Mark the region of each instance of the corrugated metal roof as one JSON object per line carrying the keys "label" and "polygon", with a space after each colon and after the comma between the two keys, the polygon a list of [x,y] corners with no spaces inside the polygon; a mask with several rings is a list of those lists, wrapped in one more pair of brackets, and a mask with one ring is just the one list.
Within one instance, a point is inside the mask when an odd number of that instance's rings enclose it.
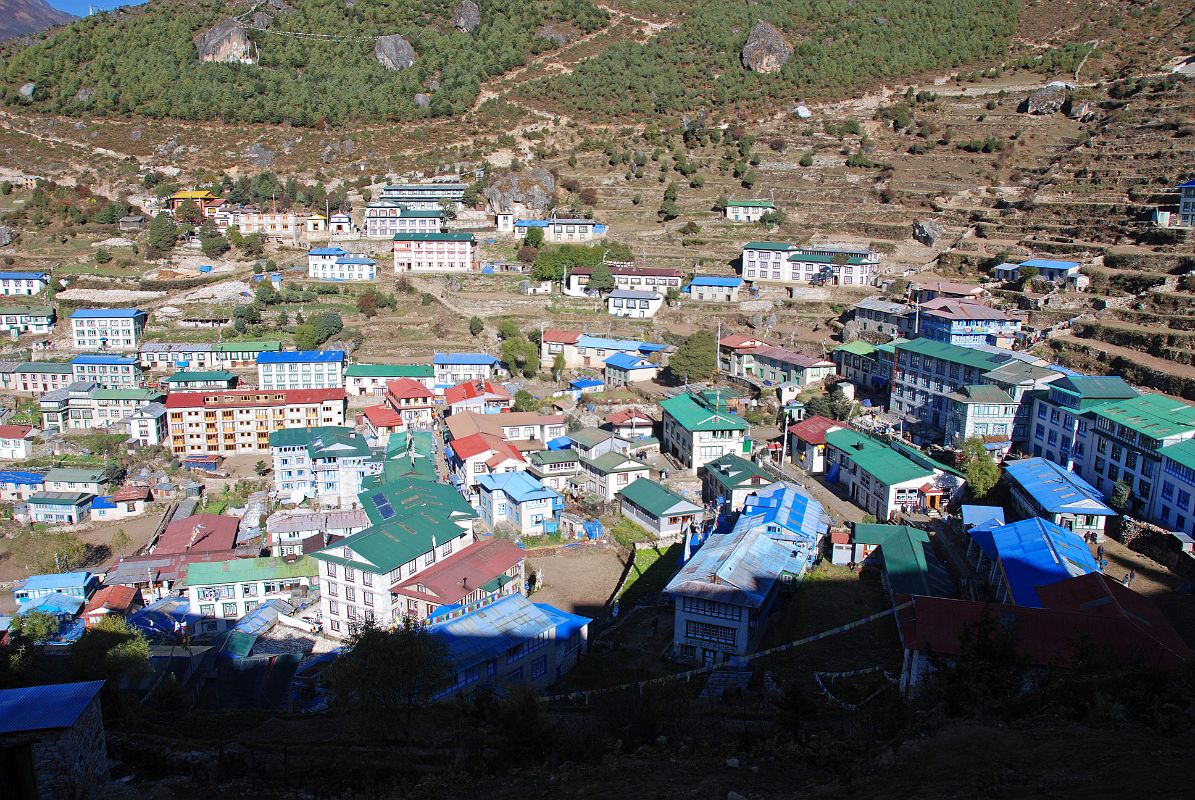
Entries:
{"label": "corrugated metal roof", "polygon": [[1081,477],[1046,459],[1036,457],[1005,462],[1005,470],[1008,477],[1022,488],[1045,513],[1079,513],[1103,516],[1112,516],[1116,513],[1104,503],[1101,494]]}
{"label": "corrugated metal roof", "polygon": [[54,684],[13,689],[0,691],[0,734],[5,734],[72,727],[104,685],[103,680],[77,683]]}
{"label": "corrugated metal roof", "polygon": [[1038,608],[1043,606],[1036,589],[1070,578],[1101,570],[1087,546],[1078,535],[1044,519],[1032,518],[987,530],[972,531],[972,537],[987,557],[998,563],[1011,601],[1014,605]]}

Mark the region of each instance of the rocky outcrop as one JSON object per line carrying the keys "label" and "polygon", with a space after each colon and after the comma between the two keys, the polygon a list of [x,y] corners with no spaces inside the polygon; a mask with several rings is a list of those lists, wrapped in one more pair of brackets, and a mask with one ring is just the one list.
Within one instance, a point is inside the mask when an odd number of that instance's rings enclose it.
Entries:
{"label": "rocky outcrop", "polygon": [[424,93],[416,93],[414,96],[413,101],[416,107],[423,109],[429,108],[431,100],[430,96]]}
{"label": "rocky outcrop", "polygon": [[235,19],[225,18],[200,36],[195,42],[200,61],[206,63],[218,62],[227,63],[243,62],[249,59],[251,51],[250,41],[243,25]]}
{"label": "rocky outcrop", "polygon": [[32,82],[28,82],[20,86],[18,92],[23,98],[30,99],[32,98],[36,90],[36,84]]}
{"label": "rocky outcrop", "polygon": [[293,13],[294,9],[285,2],[285,0],[268,0],[267,5],[272,9],[276,11],[280,14],[284,14]]}
{"label": "rocky outcrop", "polygon": [[1088,121],[1093,117],[1097,106],[1093,100],[1081,100],[1071,97],[1066,102],[1063,109],[1068,118],[1083,121]]}
{"label": "rocky outcrop", "polygon": [[480,9],[474,0],[462,0],[457,7],[454,13],[453,20],[453,26],[462,31],[469,33],[473,33],[479,26],[481,22]]}
{"label": "rocky outcrop", "polygon": [[246,155],[253,165],[258,167],[265,168],[272,166],[275,160],[275,152],[271,150],[261,143],[255,143],[248,148]]}
{"label": "rocky outcrop", "polygon": [[928,219],[915,222],[913,226],[913,238],[917,241],[927,246],[932,247],[946,234],[945,228],[935,220]]}
{"label": "rocky outcrop", "polygon": [[252,26],[264,30],[269,29],[272,23],[272,16],[260,11],[254,13],[252,17]]}
{"label": "rocky outcrop", "polygon": [[12,242],[14,238],[14,233],[12,229],[7,226],[0,225],[0,246],[6,246]]}
{"label": "rocky outcrop", "polygon": [[1057,113],[1066,102],[1068,95],[1068,88],[1066,84],[1061,82],[1053,82],[1033,92],[1023,103],[1021,110],[1034,115],[1045,115]]}
{"label": "rocky outcrop", "polygon": [[490,211],[513,213],[524,212],[531,213],[544,213],[554,204],[556,192],[556,179],[548,170],[539,168],[523,172],[503,174],[496,178],[484,192]]}
{"label": "rocky outcrop", "polygon": [[536,32],[537,36],[548,39],[559,45],[567,44],[573,38],[572,34],[562,27],[554,23],[549,23],[540,27]]}
{"label": "rocky outcrop", "polygon": [[744,67],[755,72],[768,73],[779,71],[791,56],[794,50],[779,29],[767,22],[758,20],[751,31],[741,53],[741,59]]}
{"label": "rocky outcrop", "polygon": [[374,52],[375,59],[384,67],[391,70],[402,70],[412,67],[416,60],[416,53],[413,47],[402,35],[394,34],[379,37],[375,43]]}
{"label": "rocky outcrop", "polygon": [[82,87],[76,91],[75,100],[82,103],[88,103],[94,95],[94,89],[89,87]]}

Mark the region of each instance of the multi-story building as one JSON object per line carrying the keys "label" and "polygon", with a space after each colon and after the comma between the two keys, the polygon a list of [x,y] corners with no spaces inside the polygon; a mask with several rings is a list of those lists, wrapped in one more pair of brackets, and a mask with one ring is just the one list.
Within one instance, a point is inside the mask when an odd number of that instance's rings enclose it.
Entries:
{"label": "multi-story building", "polygon": [[125,420],[151,403],[159,403],[166,398],[166,394],[152,389],[131,387],[117,388],[109,388],[100,386],[90,396],[92,411],[92,427],[106,427],[118,422]]}
{"label": "multi-story building", "polygon": [[430,364],[397,365],[371,364],[358,364],[349,365],[345,372],[345,390],[350,397],[382,397],[388,381],[404,378],[416,380],[430,389],[435,387],[435,370]]}
{"label": "multi-story building", "polygon": [[825,471],[826,433],[844,427],[843,422],[818,415],[811,415],[788,427],[789,450],[792,463],[810,474],[820,474]]}
{"label": "multi-story building", "polygon": [[93,382],[106,387],[136,387],[142,383],[142,373],[137,359],[132,357],[97,355],[79,355],[72,359],[71,364],[75,380]]}
{"label": "multi-story building", "polygon": [[627,318],[653,318],[663,305],[665,297],[654,291],[630,290],[616,289],[606,296],[607,313],[612,316]]}
{"label": "multi-story building", "polygon": [[732,357],[735,362],[730,373],[774,385],[789,383],[805,386],[822,381],[836,373],[836,365],[832,361],[776,346],[736,349]]}
{"label": "multi-story building", "polygon": [[50,278],[49,273],[39,272],[0,271],[0,296],[32,296],[42,293],[48,285]]}
{"label": "multi-story building", "polygon": [[444,448],[446,464],[452,475],[452,482],[471,503],[477,501],[477,487],[479,478],[484,475],[514,472],[525,470],[528,464],[520,449],[502,437],[491,433],[479,432],[452,439]]}
{"label": "multi-story building", "polygon": [[832,351],[831,356],[835,364],[837,374],[859,387],[870,390],[887,384],[891,377],[891,371],[885,376],[880,374],[876,356],[877,346],[862,339],[858,339],[838,346]]}
{"label": "multi-story building", "polygon": [[422,382],[411,378],[398,378],[387,382],[383,396],[384,406],[390,409],[399,419],[402,427],[417,430],[427,430],[431,428],[434,415],[435,393]]}
{"label": "multi-story building", "polygon": [[93,495],[83,492],[45,491],[33,495],[27,500],[29,520],[36,524],[61,525],[76,525],[89,519]]}
{"label": "multi-story building", "polygon": [[655,380],[659,373],[659,365],[639,356],[635,356],[624,353],[615,353],[607,358],[604,363],[603,372],[606,386],[612,389],[618,388],[631,384]]}
{"label": "multi-story building", "polygon": [[258,354],[257,363],[259,387],[264,390],[284,389],[288,390],[305,389],[343,389],[344,379],[345,353],[339,350],[297,351],[263,352]]}
{"label": "multi-story building", "polygon": [[30,425],[0,425],[0,460],[10,460],[22,461],[28,458],[32,452],[32,440],[36,432]]}
{"label": "multi-story building", "polygon": [[944,465],[936,464],[907,450],[899,450],[846,427],[826,432],[826,482],[842,484],[852,502],[881,521],[888,521],[898,512],[942,510],[963,484],[961,477]]}
{"label": "multi-story building", "polygon": [[723,337],[718,344],[719,370],[726,374],[743,378],[753,367],[754,362],[751,353],[760,348],[771,347],[770,343],[762,339],[740,334],[730,334]]}
{"label": "multi-story building", "polygon": [[1013,423],[1019,406],[1006,392],[997,386],[986,384],[968,384],[946,395],[945,443],[948,447],[961,448],[964,440],[973,437],[983,438],[991,450],[1004,454],[1011,449],[1013,442]]}
{"label": "multi-story building", "polygon": [[124,352],[136,350],[145,327],[148,316],[146,312],[138,309],[78,309],[71,314],[73,345],[76,350],[110,350]]}
{"label": "multi-story building", "polygon": [[558,492],[541,484],[537,479],[523,471],[479,476],[477,483],[478,495],[478,509],[482,519],[490,530],[497,530],[508,525],[519,536],[529,535],[534,536],[555,533],[558,529],[565,498]]}
{"label": "multi-story building", "polygon": [[509,410],[513,402],[509,392],[499,384],[484,380],[475,380],[444,389],[443,395],[445,416],[468,411],[485,414],[501,413]]}
{"label": "multi-story building", "polygon": [[[639,290],[654,291],[664,295],[671,289],[681,290],[684,279],[684,270],[673,268],[652,268],[638,267],[631,264],[613,264],[608,267],[615,283],[615,290]],[[571,269],[565,283],[565,294],[579,295],[585,292],[593,271],[592,267],[584,266],[576,266]]]}
{"label": "multi-story building", "polygon": [[675,457],[688,469],[695,472],[709,462],[729,454],[741,455],[750,425],[742,418],[729,412],[720,398],[709,399],[686,393],[682,393],[658,403],[663,411],[662,445],[665,451]]}
{"label": "multi-story building", "polygon": [[47,393],[38,400],[45,430],[60,433],[72,430],[84,430],[94,428],[108,428],[127,419],[147,405],[161,401],[167,395],[152,389],[129,387],[107,388],[96,383],[79,381],[59,390]]}
{"label": "multi-story building", "polygon": [[804,283],[865,286],[871,284],[877,274],[879,263],[879,254],[867,248],[824,246],[813,245],[805,247],[780,242],[752,241],[744,245],[741,254],[741,276],[748,281],[779,282],[791,284]]}
{"label": "multi-story building", "polygon": [[[301,233],[309,231],[308,222],[312,215],[291,210],[280,211],[276,210],[266,211],[251,206],[243,207],[234,207],[223,204],[209,216],[219,229],[235,228],[242,236],[258,234],[268,237],[274,237],[297,244]],[[315,227],[321,227],[321,223],[317,222]]]}
{"label": "multi-story building", "polygon": [[426,232],[422,233],[398,233],[393,236],[393,249],[395,274],[414,272],[466,272],[475,270],[477,243],[472,233],[455,232],[449,233]]}
{"label": "multi-story building", "polygon": [[447,440],[451,441],[478,433],[485,433],[500,437],[510,442],[529,445],[527,449],[541,449],[546,443],[564,436],[566,432],[565,418],[564,414],[542,414],[534,412],[479,413],[475,411],[460,411],[448,417],[445,422]]}
{"label": "multi-story building", "polygon": [[1022,326],[1022,318],[978,303],[946,297],[940,297],[921,304],[917,311],[918,335],[923,338],[962,346],[989,345],[1007,348],[1013,344]]}
{"label": "multi-story building", "polygon": [[237,558],[231,560],[193,563],[188,566],[185,581],[190,610],[198,612],[201,632],[216,632],[231,628],[239,619],[265,603],[277,599],[289,602],[307,597],[311,589],[317,587],[318,564],[312,558],[302,557],[292,560],[275,557]]}
{"label": "multi-story building", "polygon": [[916,320],[916,308],[910,304],[888,300],[878,297],[872,297],[859,302],[852,308],[852,317],[858,326],[860,334],[868,334],[876,337],[899,338],[910,338],[915,336]]}
{"label": "multi-story building", "polygon": [[36,397],[68,386],[75,381],[73,365],[66,362],[26,362],[17,366],[10,378],[9,387],[11,391]]}
{"label": "multi-story building", "polygon": [[708,463],[702,475],[702,498],[704,502],[715,504],[717,511],[741,511],[747,496],[763,491],[775,484],[777,480],[754,463],[736,455],[727,455]]}
{"label": "multi-story building", "polygon": [[1086,537],[1091,534],[1097,541],[1103,541],[1106,519],[1117,515],[1103,500],[1099,492],[1078,475],[1050,461],[1040,458],[1028,458],[1004,462],[1005,474],[1013,506],[1023,518],[1041,517],[1065,529]]}
{"label": "multi-story building", "polygon": [[682,289],[682,293],[688,294],[691,299],[700,302],[711,302],[730,303],[739,301],[739,291],[743,283],[743,279],[738,277],[708,276],[694,276],[688,285]]}
{"label": "multi-story building", "polygon": [[1155,394],[1143,394],[1126,400],[1117,400],[1094,407],[1090,412],[1093,424],[1089,432],[1092,442],[1080,474],[1106,496],[1113,496],[1117,482],[1129,485],[1128,512],[1144,516],[1155,501],[1154,494],[1160,476],[1161,452],[1164,448],[1195,437],[1195,406],[1182,401]]}
{"label": "multi-story building", "polygon": [[946,396],[966,385],[981,383],[981,375],[1006,363],[1012,357],[925,339],[917,339],[896,344],[890,410],[909,422],[908,431],[915,442],[942,443],[945,432],[948,402]]}
{"label": "multi-story building", "polygon": [[92,495],[98,495],[102,494],[109,482],[108,473],[100,469],[57,467],[49,470],[46,474],[44,480],[46,491],[61,492],[80,492]]}
{"label": "multi-story building", "polygon": [[1192,504],[1192,499],[1195,495],[1195,439],[1189,439],[1166,447],[1161,450],[1161,480],[1160,489],[1153,498],[1148,508],[1147,519],[1165,529],[1184,534],[1189,537],[1195,535],[1195,508]]}
{"label": "multi-story building", "polygon": [[39,334],[47,334],[54,331],[56,316],[53,306],[0,305],[0,334],[18,335],[26,333]]}
{"label": "multi-story building", "polygon": [[724,218],[733,222],[741,222],[758,223],[765,214],[775,211],[775,206],[773,200],[753,200],[731,200],[727,202],[724,211]]}
{"label": "multi-story building", "polygon": [[599,498],[604,502],[610,502],[615,500],[619,491],[640,478],[650,478],[651,468],[647,463],[618,450],[610,450],[595,456],[579,456],[581,469],[578,478],[578,482],[585,493]]}
{"label": "multi-story building", "polygon": [[376,277],[376,261],[364,254],[347,252],[338,247],[322,247],[308,251],[308,277],[314,280],[329,281],[374,281]]}
{"label": "multi-story building", "polygon": [[563,243],[575,243],[591,241],[600,238],[605,232],[605,226],[597,224],[593,219],[571,218],[554,218],[545,220],[520,220],[513,222],[512,228],[524,236],[529,228],[539,228],[544,231],[544,242]]}
{"label": "multi-story building", "polygon": [[440,391],[459,384],[478,380],[489,381],[495,378],[501,366],[499,359],[484,353],[434,353],[433,360],[435,387]]}
{"label": "multi-story building", "polygon": [[270,555],[285,557],[298,556],[314,552],[364,529],[371,524],[363,508],[310,512],[297,512],[277,511],[267,518],[265,528]]}
{"label": "multi-story building", "polygon": [[462,198],[467,188],[466,184],[454,181],[434,181],[429,183],[389,185],[383,187],[379,196],[381,200],[396,202],[411,210],[441,210],[446,203],[450,203],[459,211],[462,206]]}
{"label": "multi-story building", "polygon": [[364,220],[366,237],[381,239],[391,238],[397,233],[437,233],[443,231],[443,212],[438,206],[434,209],[414,209],[398,201],[383,199],[366,204]]}
{"label": "multi-story building", "polygon": [[211,218],[224,203],[224,200],[208,190],[181,190],[165,200],[165,212],[172,215],[176,212],[179,206],[186,203],[193,203],[203,218]]}
{"label": "multi-story building", "polygon": [[580,457],[575,450],[570,448],[561,450],[540,450],[529,453],[527,457],[528,461],[527,472],[538,480],[543,486],[561,492],[570,489],[578,477],[581,470]]}
{"label": "multi-story building", "polygon": [[1027,448],[1034,457],[1041,457],[1058,464],[1068,470],[1084,472],[1090,449],[1089,432],[1092,424],[1091,409],[1107,403],[1136,397],[1139,393],[1119,376],[1099,376],[1067,375],[1051,381],[1046,392],[1033,396],[1027,427]]}
{"label": "multi-story building", "polygon": [[382,472],[381,456],[372,452],[364,437],[353,428],[340,426],[322,426],[308,429],[302,428],[276,430],[268,436],[273,463],[273,485],[280,498],[296,500],[312,498],[322,507],[350,508],[356,505],[363,478]]}
{"label": "multi-story building", "polygon": [[1031,418],[1036,397],[1045,395],[1051,383],[1064,375],[1060,370],[1055,368],[1013,359],[981,376],[982,383],[1000,388],[1016,403],[1016,410],[1013,417],[1011,441],[1016,445],[1024,445],[1029,439]]}
{"label": "multi-story building", "polygon": [[346,396],[342,388],[309,390],[237,390],[217,392],[195,392],[170,394],[166,401],[171,450],[177,455],[196,453],[227,455],[244,452],[253,453],[269,453],[269,434],[284,428],[308,428],[343,425],[345,420]]}
{"label": "multi-story building", "polygon": [[553,370],[557,356],[561,356],[565,369],[588,368],[600,368],[609,356],[620,353],[647,358],[666,350],[666,345],[630,340],[621,340],[592,336],[577,331],[548,329],[541,335],[541,368]]}
{"label": "multi-story building", "polygon": [[1179,184],[1175,187],[1180,191],[1179,216],[1180,224],[1186,226],[1195,227],[1195,179],[1191,179]]}
{"label": "multi-story building", "polygon": [[171,392],[206,391],[236,389],[239,378],[236,374],[223,370],[211,371],[181,371],[161,380],[161,385]]}
{"label": "multi-story building", "polygon": [[165,405],[160,402],[151,402],[140,408],[128,417],[128,422],[130,439],[143,446],[168,445],[168,414]]}

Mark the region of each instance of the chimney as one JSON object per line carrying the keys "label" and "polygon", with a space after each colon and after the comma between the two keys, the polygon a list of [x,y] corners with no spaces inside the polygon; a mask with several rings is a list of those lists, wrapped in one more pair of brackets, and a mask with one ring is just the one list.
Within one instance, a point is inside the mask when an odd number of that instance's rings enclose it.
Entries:
{"label": "chimney", "polygon": [[468,590],[468,580],[467,576],[461,579],[461,584],[463,589],[464,588],[467,592]]}
{"label": "chimney", "polygon": [[198,540],[202,531],[202,525],[196,524],[192,530],[191,536],[186,548],[188,552]]}

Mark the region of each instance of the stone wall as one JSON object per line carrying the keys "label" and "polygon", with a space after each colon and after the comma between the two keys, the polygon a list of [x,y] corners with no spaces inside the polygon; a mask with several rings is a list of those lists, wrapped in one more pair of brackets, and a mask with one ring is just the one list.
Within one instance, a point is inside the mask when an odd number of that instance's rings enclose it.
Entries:
{"label": "stone wall", "polygon": [[22,738],[32,743],[32,753],[40,797],[67,800],[84,800],[98,795],[102,786],[110,780],[105,733],[98,695],[87,707],[72,728],[32,733]]}

